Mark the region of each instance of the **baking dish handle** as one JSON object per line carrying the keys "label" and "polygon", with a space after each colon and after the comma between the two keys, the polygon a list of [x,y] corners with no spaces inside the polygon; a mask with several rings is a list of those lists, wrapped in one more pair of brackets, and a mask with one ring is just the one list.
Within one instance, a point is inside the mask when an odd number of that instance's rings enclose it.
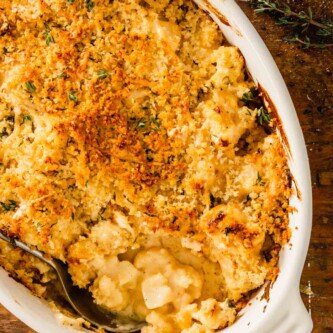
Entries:
{"label": "baking dish handle", "polygon": [[299,291],[298,290],[290,293],[285,301],[285,309],[280,312],[284,313],[284,314],[271,333],[312,333],[313,323],[311,317],[309,313],[306,309],[301,298]]}

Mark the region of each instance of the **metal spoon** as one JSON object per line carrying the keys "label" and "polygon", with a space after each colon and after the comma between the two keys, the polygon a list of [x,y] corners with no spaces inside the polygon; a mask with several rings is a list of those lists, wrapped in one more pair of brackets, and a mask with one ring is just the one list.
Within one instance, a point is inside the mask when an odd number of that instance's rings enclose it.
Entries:
{"label": "metal spoon", "polygon": [[0,230],[0,239],[6,241],[14,246],[16,246],[25,251],[40,259],[51,266],[57,272],[58,278],[64,292],[64,295],[75,311],[83,318],[91,323],[108,331],[113,332],[138,332],[147,323],[143,322],[140,322],[132,318],[113,313],[103,309],[94,302],[92,295],[87,289],[82,289],[74,286],[66,265],[58,259],[47,259],[41,251],[31,249],[25,244],[12,238],[6,237]]}

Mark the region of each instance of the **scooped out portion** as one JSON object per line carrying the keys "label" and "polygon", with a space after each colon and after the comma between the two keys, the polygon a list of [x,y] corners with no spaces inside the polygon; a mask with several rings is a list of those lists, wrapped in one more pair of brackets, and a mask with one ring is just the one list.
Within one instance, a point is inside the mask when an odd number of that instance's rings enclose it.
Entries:
{"label": "scooped out portion", "polygon": [[[275,129],[275,119],[261,101],[259,92],[246,73],[245,62],[238,49],[226,43],[219,28],[203,10],[190,0],[117,0],[106,2],[102,0],[3,0],[0,15],[0,230],[66,263],[75,285],[91,290],[96,302],[107,309],[147,320],[143,333],[180,333],[215,332],[232,324],[255,290],[268,281],[274,281],[279,271],[277,265],[280,248],[290,239],[289,219],[290,174],[285,153]],[[63,321],[88,326],[82,319],[68,319],[69,314],[54,292],[55,273],[43,263],[0,241],[0,265],[39,296],[56,304]]]}

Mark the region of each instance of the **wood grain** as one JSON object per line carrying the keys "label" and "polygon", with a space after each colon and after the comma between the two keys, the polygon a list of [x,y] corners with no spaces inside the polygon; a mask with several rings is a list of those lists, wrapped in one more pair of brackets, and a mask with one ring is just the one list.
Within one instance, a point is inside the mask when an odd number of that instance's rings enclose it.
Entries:
{"label": "wood grain", "polygon": [[[296,108],[306,141],[311,167],[314,201],[313,231],[308,255],[301,282],[304,303],[311,312],[314,323],[314,333],[333,333],[333,60],[333,49],[315,50],[301,50],[298,46],[287,44],[281,40],[287,33],[285,28],[277,26],[267,14],[255,15],[247,3],[239,1],[240,5],[252,22],[264,40],[271,52],[287,84]],[[33,332],[2,307],[0,305],[0,333],[29,333]],[[298,9],[306,8],[310,3],[316,16],[333,15],[333,1],[317,0],[290,1],[290,4]]]}
{"label": "wood grain", "polygon": [[34,331],[30,329],[24,324],[11,314],[4,308],[0,305],[0,332],[3,333],[33,333]]}

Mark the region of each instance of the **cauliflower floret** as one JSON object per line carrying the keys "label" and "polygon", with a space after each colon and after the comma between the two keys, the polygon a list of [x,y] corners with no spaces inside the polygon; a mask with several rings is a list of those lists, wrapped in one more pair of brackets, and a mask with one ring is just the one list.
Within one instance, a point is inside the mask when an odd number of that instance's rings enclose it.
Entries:
{"label": "cauliflower floret", "polygon": [[146,321],[150,325],[145,327],[140,331],[143,333],[173,333],[175,332],[174,328],[174,324],[168,319],[171,319],[167,316],[160,314],[157,312],[153,311],[146,317]]}
{"label": "cauliflower floret", "polygon": [[96,301],[96,303],[107,307],[110,309],[118,311],[123,310],[127,306],[129,299],[129,295],[122,290],[110,277],[104,275],[101,277],[96,279],[93,285],[90,289]]}
{"label": "cauliflower floret", "polygon": [[180,309],[194,300],[200,297],[203,282],[203,278],[200,273],[196,271],[193,267],[179,263],[168,251],[164,249],[153,248],[148,250],[140,252],[134,260],[134,264],[137,269],[143,272],[142,290],[146,306],[151,309],[157,308],[169,303],[171,303],[176,309]]}
{"label": "cauliflower floret", "polygon": [[[99,275],[90,289],[97,303],[106,307],[112,310],[119,311],[125,309],[131,302],[131,296],[137,287],[140,274],[133,265],[133,264],[127,261],[119,262],[116,256],[109,258],[102,258],[101,264],[104,264],[99,267]],[[93,263],[98,267],[99,263]]]}
{"label": "cauliflower floret", "polygon": [[199,311],[193,314],[193,318],[199,321],[206,327],[213,330],[222,328],[233,323],[236,317],[236,312],[235,308],[229,307],[226,301],[224,302],[219,302],[214,299],[208,299],[201,302],[201,306]]}
{"label": "cauliflower floret", "polygon": [[181,333],[213,333],[214,331],[210,329],[209,329],[202,325],[197,323],[195,323],[189,328],[182,330]]}
{"label": "cauliflower floret", "polygon": [[142,291],[145,303],[148,309],[152,309],[160,307],[168,303],[172,302],[173,298],[173,294],[172,290],[168,285],[168,281],[162,274],[158,273],[147,278],[143,281],[142,286]]}

